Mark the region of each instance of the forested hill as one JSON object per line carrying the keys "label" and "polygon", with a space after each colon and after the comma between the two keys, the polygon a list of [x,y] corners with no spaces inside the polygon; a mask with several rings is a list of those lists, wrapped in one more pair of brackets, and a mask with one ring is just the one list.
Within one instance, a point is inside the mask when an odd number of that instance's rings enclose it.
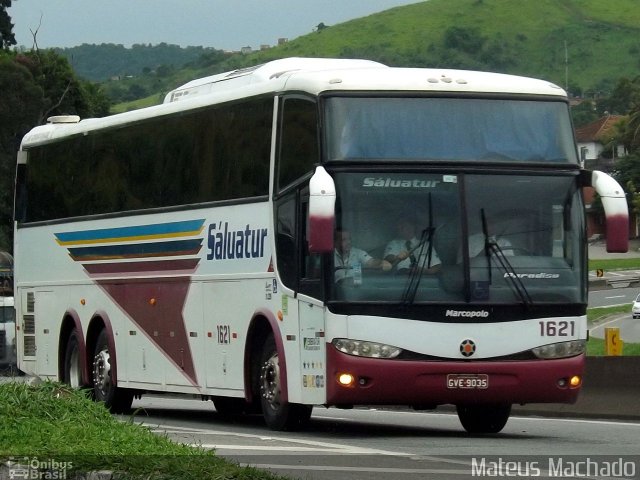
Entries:
{"label": "forested hill", "polygon": [[70,48],[56,48],[55,51],[68,59],[75,71],[80,77],[93,81],[104,81],[109,79],[136,76],[159,69],[163,69],[165,74],[181,67],[188,63],[195,61],[203,55],[216,50],[199,46],[192,46],[184,48],[177,45],[162,43],[157,45],[148,45],[138,44],[128,48],[118,44],[85,44]]}
{"label": "forested hill", "polygon": [[640,0],[430,0],[425,2],[396,8],[363,18],[333,26],[296,39],[283,46],[260,55],[274,57],[298,55],[317,56],[366,57],[391,65],[448,67],[497,71],[545,78],[565,87],[568,66],[568,84],[584,90],[607,88],[621,76],[634,77],[640,73]]}
{"label": "forested hill", "polygon": [[[106,86],[115,102],[152,95],[152,102],[157,102],[167,91],[188,80],[274,59],[292,56],[362,58],[376,60],[391,66],[441,67],[495,71],[544,78],[565,87],[575,96],[608,96],[621,77],[634,78],[640,74],[640,0],[430,0],[389,10],[336,25],[329,25],[277,47],[247,55],[214,55],[208,49],[199,60],[169,74],[157,75],[153,74]],[[80,73],[80,62],[78,57],[74,62]],[[99,49],[95,55],[99,61]]]}

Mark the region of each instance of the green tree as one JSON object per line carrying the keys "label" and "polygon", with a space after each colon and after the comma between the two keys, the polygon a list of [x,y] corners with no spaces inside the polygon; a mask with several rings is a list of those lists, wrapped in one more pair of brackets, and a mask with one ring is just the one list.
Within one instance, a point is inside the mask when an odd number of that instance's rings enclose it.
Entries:
{"label": "green tree", "polygon": [[[629,155],[616,160],[614,176],[618,182],[626,187],[628,194],[628,199],[630,210],[637,214],[640,214],[640,192],[636,189],[640,184],[640,96],[634,95],[630,96],[631,107],[626,117],[616,125],[613,137],[611,143],[623,144]],[[624,85],[629,85],[625,81]]]}
{"label": "green tree", "polygon": [[444,46],[449,49],[462,51],[471,54],[476,54],[481,50],[486,39],[482,37],[479,29],[472,27],[467,28],[459,26],[452,26],[445,31],[443,38]]}
{"label": "green tree", "polygon": [[577,105],[576,105],[571,108],[571,113],[574,125],[578,127],[588,124],[598,119],[599,117],[594,104],[591,100],[584,100]]}
{"label": "green tree", "polygon": [[102,116],[108,114],[110,102],[99,86],[80,80],[76,77],[67,60],[51,50],[34,50],[24,53],[19,53],[0,50],[0,130],[0,250],[12,250],[12,214],[16,156],[22,137],[34,126],[44,123],[49,116],[64,114],[76,114],[82,117]]}
{"label": "green tree", "polygon": [[610,96],[602,102],[605,109],[607,111],[611,114],[618,114],[623,115],[633,108],[635,104],[640,103],[640,75],[631,80],[625,77],[618,80]]}
{"label": "green tree", "polygon": [[640,153],[640,99],[638,99],[629,113],[623,140],[625,146],[629,152]]}
{"label": "green tree", "polygon": [[12,5],[12,0],[0,0],[0,49],[6,49],[17,44],[13,32],[13,24],[7,10]]}
{"label": "green tree", "polygon": [[15,61],[15,55],[0,52],[0,90],[2,94],[0,98],[0,250],[12,251],[12,225],[13,187],[15,175],[16,154],[22,137],[28,130],[38,123],[44,105],[43,90],[35,81],[28,69]]}

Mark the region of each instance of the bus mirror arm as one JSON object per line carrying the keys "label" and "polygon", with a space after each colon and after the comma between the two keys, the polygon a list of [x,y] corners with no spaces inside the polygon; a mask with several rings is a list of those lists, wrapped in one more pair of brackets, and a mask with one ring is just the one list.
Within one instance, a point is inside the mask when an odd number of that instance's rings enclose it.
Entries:
{"label": "bus mirror arm", "polygon": [[334,236],[335,210],[336,191],[333,179],[322,166],[318,166],[310,180],[309,186],[308,237],[309,253],[325,253],[332,252],[334,248]]}
{"label": "bus mirror arm", "polygon": [[624,191],[617,181],[607,174],[603,172],[594,170],[595,171],[583,171],[585,182],[585,186],[592,186],[601,199],[606,219],[606,248],[608,253],[624,253],[628,251],[629,227],[629,219],[627,199]]}

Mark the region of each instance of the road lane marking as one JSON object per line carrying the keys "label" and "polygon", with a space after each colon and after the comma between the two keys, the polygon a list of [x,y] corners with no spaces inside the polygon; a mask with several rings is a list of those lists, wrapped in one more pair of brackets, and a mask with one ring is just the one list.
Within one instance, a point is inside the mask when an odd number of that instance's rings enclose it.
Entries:
{"label": "road lane marking", "polygon": [[[271,446],[267,446],[223,444],[192,443],[190,445],[207,449],[217,450],[242,450],[278,452],[298,452],[302,453],[317,452],[335,453],[344,454],[351,454],[354,452],[347,452],[337,449],[331,449],[327,448],[325,449],[314,447],[305,447]],[[354,454],[361,454],[361,452],[357,452]]]}
{"label": "road lane marking", "polygon": [[[252,440],[267,441],[272,441],[302,445],[297,447],[279,447],[283,449],[292,451],[298,449],[301,451],[308,451],[331,452],[344,454],[359,455],[413,456],[416,454],[361,447],[336,443],[332,443],[310,440],[299,438],[273,435],[268,436],[235,432],[222,431],[203,428],[168,426],[158,425],[154,427],[150,427],[153,432],[162,433],[176,433],[200,435],[216,435],[226,437],[238,437]],[[261,445],[257,445],[253,447],[245,445],[240,446],[236,445],[222,444],[222,445],[199,443],[193,443],[194,446],[202,446],[205,448],[217,448],[231,449],[235,448],[249,450],[272,450],[277,447]]]}
{"label": "road lane marking", "polygon": [[432,469],[414,469],[392,468],[357,467],[335,466],[329,466],[325,465],[321,466],[297,465],[284,465],[262,464],[239,464],[242,466],[247,466],[262,469],[300,470],[321,471],[351,472],[384,473],[393,473],[418,474],[451,475],[455,474],[460,475],[472,475],[471,468],[464,470]]}
{"label": "road lane marking", "polygon": [[622,316],[624,317],[619,317],[597,325],[590,329],[591,333],[595,336],[595,331],[604,329],[606,326],[619,321],[626,319],[626,316]]}
{"label": "road lane marking", "polygon": [[[551,417],[542,417],[536,416],[534,417],[512,414],[510,419],[514,419],[530,421],[563,422],[583,423],[590,424],[616,426],[627,426],[640,428],[640,422],[630,422],[610,420],[592,419],[567,418]],[[396,411],[388,410],[380,411],[372,409],[358,409],[353,411],[360,411],[376,413],[383,413],[399,415],[407,415],[440,416],[458,418],[457,413],[446,413],[401,411]],[[325,410],[325,415],[320,418],[331,418]]]}

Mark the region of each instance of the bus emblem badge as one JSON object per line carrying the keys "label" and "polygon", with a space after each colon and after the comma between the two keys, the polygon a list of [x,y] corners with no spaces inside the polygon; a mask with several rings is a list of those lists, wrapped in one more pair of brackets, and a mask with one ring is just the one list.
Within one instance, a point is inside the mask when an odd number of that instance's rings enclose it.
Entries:
{"label": "bus emblem badge", "polygon": [[460,350],[461,354],[465,357],[469,357],[473,355],[475,353],[476,349],[476,343],[469,339],[466,339],[460,343]]}

